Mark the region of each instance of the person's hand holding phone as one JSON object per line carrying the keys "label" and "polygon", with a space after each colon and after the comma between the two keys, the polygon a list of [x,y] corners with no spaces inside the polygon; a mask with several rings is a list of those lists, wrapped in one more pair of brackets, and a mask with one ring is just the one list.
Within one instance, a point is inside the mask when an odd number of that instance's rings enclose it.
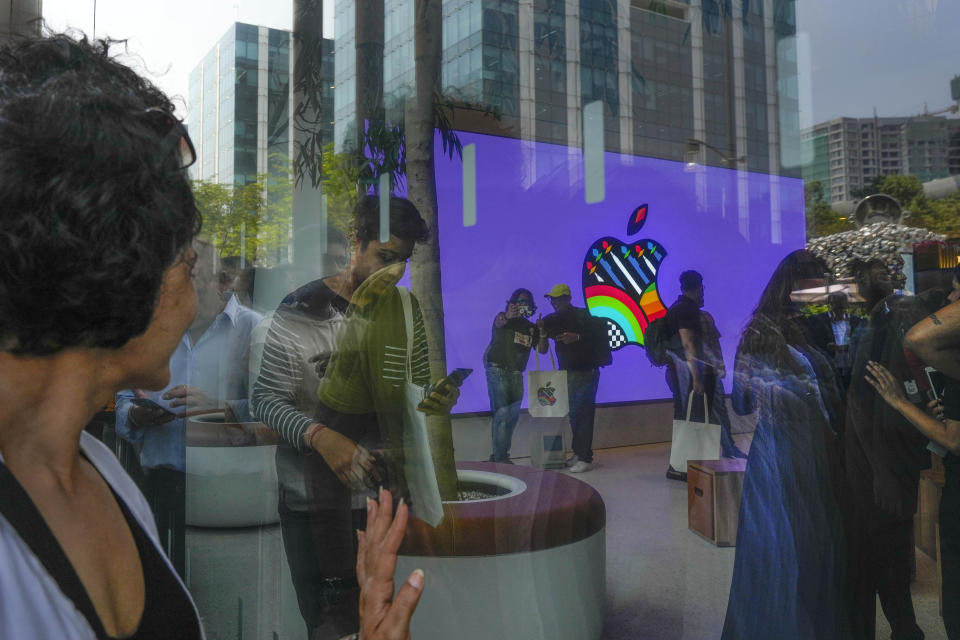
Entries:
{"label": "person's hand holding phone", "polygon": [[418,405],[417,409],[429,415],[448,415],[459,398],[460,394],[459,388],[467,377],[472,373],[473,369],[458,368],[437,382],[427,387],[425,399]]}
{"label": "person's hand holding phone", "polygon": [[459,388],[450,382],[448,378],[443,378],[437,384],[432,386],[430,391],[422,402],[418,405],[417,409],[428,415],[445,415],[449,414],[458,401],[460,394]]}
{"label": "person's hand holding phone", "polygon": [[937,398],[928,402],[927,406],[930,414],[936,418],[940,420],[944,420],[944,408],[943,403],[941,399]]}
{"label": "person's hand holding phone", "polygon": [[155,402],[145,397],[137,396],[130,401],[132,405],[128,412],[128,419],[134,427],[147,428],[166,424],[179,417],[184,417],[167,409]]}

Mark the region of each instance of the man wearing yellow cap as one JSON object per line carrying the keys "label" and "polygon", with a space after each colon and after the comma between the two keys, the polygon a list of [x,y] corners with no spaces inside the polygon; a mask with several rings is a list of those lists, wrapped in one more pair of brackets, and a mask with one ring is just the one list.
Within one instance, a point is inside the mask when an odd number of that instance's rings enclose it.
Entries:
{"label": "man wearing yellow cap", "polygon": [[563,283],[554,286],[546,295],[555,311],[544,318],[538,319],[539,337],[537,348],[540,353],[546,353],[549,348],[548,340],[553,338],[560,369],[567,371],[569,408],[569,416],[573,438],[573,456],[568,462],[571,472],[580,473],[592,469],[593,452],[592,445],[595,411],[595,402],[599,378],[599,367],[610,363],[609,348],[606,344],[605,326],[602,320],[593,317],[586,309],[573,306],[571,302],[571,288]]}

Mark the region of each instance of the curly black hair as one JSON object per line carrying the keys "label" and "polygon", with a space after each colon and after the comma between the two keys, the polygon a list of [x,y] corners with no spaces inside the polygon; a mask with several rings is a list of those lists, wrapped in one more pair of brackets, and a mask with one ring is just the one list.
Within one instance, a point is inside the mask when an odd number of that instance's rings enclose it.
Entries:
{"label": "curly black hair", "polygon": [[63,33],[17,41],[0,49],[0,350],[19,355],[45,356],[70,347],[117,348],[144,332],[151,321],[165,270],[173,264],[200,229],[201,219],[194,203],[189,181],[170,136],[174,107],[156,86],[110,56],[117,41],[76,39]]}

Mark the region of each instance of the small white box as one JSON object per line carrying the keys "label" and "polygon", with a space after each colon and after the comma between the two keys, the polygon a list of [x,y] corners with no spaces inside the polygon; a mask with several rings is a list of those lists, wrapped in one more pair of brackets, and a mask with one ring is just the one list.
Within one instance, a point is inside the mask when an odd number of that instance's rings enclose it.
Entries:
{"label": "small white box", "polygon": [[565,445],[563,432],[539,430],[535,430],[532,435],[531,446],[531,464],[536,467],[546,469],[564,468],[565,464]]}

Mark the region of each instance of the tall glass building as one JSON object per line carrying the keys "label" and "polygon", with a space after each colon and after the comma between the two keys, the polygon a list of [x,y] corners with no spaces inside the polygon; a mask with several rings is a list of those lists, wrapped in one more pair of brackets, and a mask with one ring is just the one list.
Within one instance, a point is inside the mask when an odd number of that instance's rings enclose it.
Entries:
{"label": "tall glass building", "polygon": [[[192,170],[195,177],[226,183],[245,184],[255,181],[257,175],[289,170],[289,159],[294,157],[290,107],[292,100],[291,70],[293,66],[291,35],[288,31],[235,22],[190,74],[188,104],[188,123],[198,154],[198,162]],[[324,82],[322,135],[324,140],[333,140],[333,89],[331,82]],[[323,40],[323,77],[332,79],[334,66],[333,40]]]}
{"label": "tall glass building", "polygon": [[[494,118],[457,118],[454,127],[579,148],[583,143],[580,112],[585,104],[599,100],[604,106],[605,150],[673,160],[689,160],[692,149],[700,163],[782,175],[799,175],[795,0],[737,0],[725,3],[710,0],[453,0],[443,3],[442,92],[449,102],[496,114]],[[412,91],[413,79],[413,0],[388,3],[384,24],[384,92],[388,118],[392,102]],[[341,149],[355,117],[356,63],[342,52],[353,52],[354,4],[346,0],[336,1],[337,46],[341,49],[336,71],[336,145]]]}

